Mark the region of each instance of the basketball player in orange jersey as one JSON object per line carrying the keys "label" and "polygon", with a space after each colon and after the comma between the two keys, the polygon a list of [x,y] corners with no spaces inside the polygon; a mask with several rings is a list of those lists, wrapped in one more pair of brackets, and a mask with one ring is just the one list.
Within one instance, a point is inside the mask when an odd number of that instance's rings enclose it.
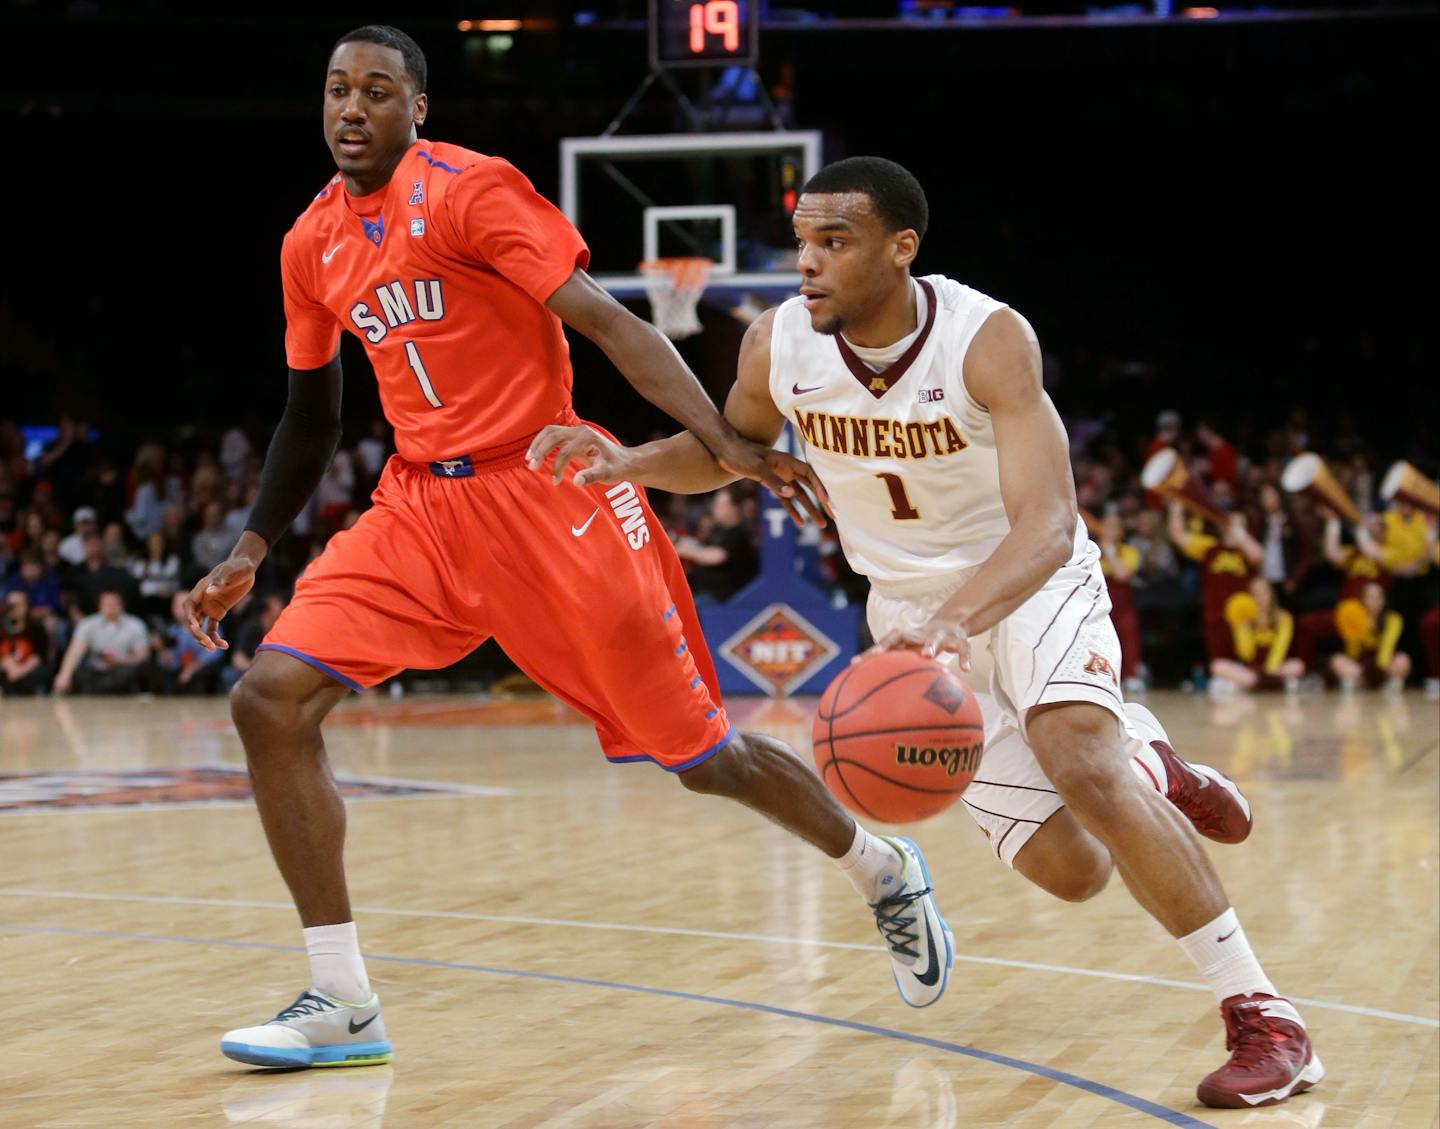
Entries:
{"label": "basketball player in orange jersey", "polygon": [[[1233,783],[1214,770],[1180,760],[1151,713],[1122,699],[1117,673],[1122,665],[1096,549],[1079,521],[1064,428],[1041,384],[1040,350],[1027,321],[1000,303],[941,275],[913,279],[909,270],[928,222],[922,187],[899,165],[877,158],[854,158],[823,168],[806,186],[793,217],[803,281],[800,296],[759,317],[747,332],[725,414],[742,435],[773,443],[788,417],[804,440],[851,565],[871,579],[868,621],[881,646],[916,646],[989,680],[976,687],[985,711],[987,742],[981,769],[963,799],[1000,857],[1049,892],[1075,902],[1095,895],[1116,867],[1141,906],[1177,938],[1219,1000],[1231,1057],[1198,1086],[1200,1100],[1218,1106],[1274,1105],[1324,1076],[1300,1016],[1266,979],[1196,833],[1234,843],[1250,833],[1249,807]],[[576,481],[633,481],[680,493],[713,489],[733,477],[688,433],[630,450],[582,427],[556,426],[544,430],[530,450],[531,464],[561,481],[572,461],[585,465]]]}
{"label": "basketball player in orange jersey", "polygon": [[412,39],[390,27],[366,27],[343,36],[330,56],[324,95],[324,133],[339,170],[286,235],[281,255],[290,400],[272,440],[248,526],[229,557],[194,588],[187,611],[191,631],[209,648],[224,647],[216,625],[251,586],[258,565],[318,484],[340,439],[340,331],[363,338],[398,445],[366,512],[312,563],[231,698],[269,846],[300,911],[312,985],[272,1021],[225,1034],[224,1054],[260,1066],[355,1065],[387,1061],[392,1051],[359,951],[342,862],[345,815],[325,754],[320,722],[343,696],[411,668],[447,667],[492,635],[533,679],[592,719],[607,759],[657,762],[693,791],[730,797],[760,812],[830,855],[869,903],[890,945],[895,982],[908,1004],[924,1006],[945,991],[953,951],[919,852],[910,842],[873,837],[844,812],[811,769],[780,742],[731,729],[678,558],[637,487],[561,484],[554,490],[526,468],[525,451],[543,425],[575,421],[564,322],[598,343],[636,389],[691,430],[723,466],[790,494],[784,461],[727,425],[667,341],[586,277],[587,247],[572,226],[506,161],[416,137],[428,109],[425,58]]}

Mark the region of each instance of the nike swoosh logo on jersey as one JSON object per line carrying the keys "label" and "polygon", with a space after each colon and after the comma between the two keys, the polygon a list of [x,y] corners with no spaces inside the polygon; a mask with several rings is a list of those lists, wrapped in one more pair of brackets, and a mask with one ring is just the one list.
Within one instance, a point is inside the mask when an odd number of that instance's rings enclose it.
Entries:
{"label": "nike swoosh logo on jersey", "polygon": [[361,1031],[372,1023],[379,1015],[378,1011],[362,1023],[357,1025],[352,1018],[349,1022],[348,1027],[349,1033],[355,1034]]}
{"label": "nike swoosh logo on jersey", "polygon": [[938,924],[927,915],[926,919],[927,925],[926,935],[927,945],[927,965],[925,973],[912,973],[918,982],[928,987],[932,987],[938,982],[941,972],[938,962],[934,934]]}
{"label": "nike swoosh logo on jersey", "polygon": [[792,384],[792,395],[801,395],[820,390],[824,386],[817,386],[810,388],[801,388],[798,383]]}
{"label": "nike swoosh logo on jersey", "polygon": [[322,263],[327,264],[338,250],[342,247],[345,241],[343,240],[326,252],[322,252]]}
{"label": "nike swoosh logo on jersey", "polygon": [[573,536],[577,538],[583,536],[599,512],[598,506],[583,525],[577,527],[572,525],[571,531]]}

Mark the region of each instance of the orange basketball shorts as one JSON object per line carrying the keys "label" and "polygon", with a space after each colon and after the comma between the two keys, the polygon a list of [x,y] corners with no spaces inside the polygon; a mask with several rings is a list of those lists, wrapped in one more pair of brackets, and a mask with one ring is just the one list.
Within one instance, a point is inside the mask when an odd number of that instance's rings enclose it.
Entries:
{"label": "orange basketball shorts", "polygon": [[373,505],[351,529],[336,534],[300,579],[293,599],[258,649],[284,652],[354,689],[368,688],[406,669],[435,669],[455,663],[492,635],[527,676],[593,720],[605,757],[616,762],[652,760],[671,771],[684,771],[717,753],[732,737],[715,674],[680,562],[640,488],[628,484],[575,487],[572,473],[559,486],[523,465],[523,447],[518,454],[479,467],[466,458],[424,466],[392,457],[373,496]]}

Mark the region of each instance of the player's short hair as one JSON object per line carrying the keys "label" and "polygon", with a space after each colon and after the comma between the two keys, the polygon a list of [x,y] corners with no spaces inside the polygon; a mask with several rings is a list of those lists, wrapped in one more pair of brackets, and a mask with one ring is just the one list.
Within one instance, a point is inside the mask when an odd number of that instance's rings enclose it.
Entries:
{"label": "player's short hair", "polygon": [[416,87],[417,93],[423,93],[427,90],[428,66],[424,53],[415,40],[403,31],[388,25],[365,25],[349,32],[339,38],[332,48],[332,53],[342,45],[351,42],[364,42],[376,44],[394,49],[400,53],[404,61],[406,71]]}
{"label": "player's short hair", "polygon": [[922,240],[928,227],[928,205],[923,188],[915,177],[899,164],[881,157],[859,156],[838,161],[821,168],[804,186],[803,193],[863,193],[869,197],[879,217],[894,231],[913,229]]}

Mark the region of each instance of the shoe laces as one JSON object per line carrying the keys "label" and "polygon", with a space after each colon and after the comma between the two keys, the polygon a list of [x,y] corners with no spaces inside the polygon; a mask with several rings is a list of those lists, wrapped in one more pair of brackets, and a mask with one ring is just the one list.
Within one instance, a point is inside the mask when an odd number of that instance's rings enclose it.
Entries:
{"label": "shoe laces", "polygon": [[920,913],[910,911],[914,903],[933,892],[929,886],[915,890],[905,889],[870,905],[876,917],[877,928],[884,937],[892,953],[918,960],[920,956],[918,949],[919,931],[915,928]]}
{"label": "shoe laces", "polygon": [[314,995],[308,992],[302,992],[292,1004],[278,1013],[271,1023],[277,1023],[324,1013],[335,1009],[334,1005],[320,997]]}
{"label": "shoe laces", "polygon": [[1273,1024],[1257,1005],[1230,1007],[1225,1016],[1227,1034],[1226,1049],[1232,1052],[1231,1065],[1243,1069],[1252,1069],[1264,1065],[1273,1053],[1277,1044],[1288,1042],[1291,1036]]}

